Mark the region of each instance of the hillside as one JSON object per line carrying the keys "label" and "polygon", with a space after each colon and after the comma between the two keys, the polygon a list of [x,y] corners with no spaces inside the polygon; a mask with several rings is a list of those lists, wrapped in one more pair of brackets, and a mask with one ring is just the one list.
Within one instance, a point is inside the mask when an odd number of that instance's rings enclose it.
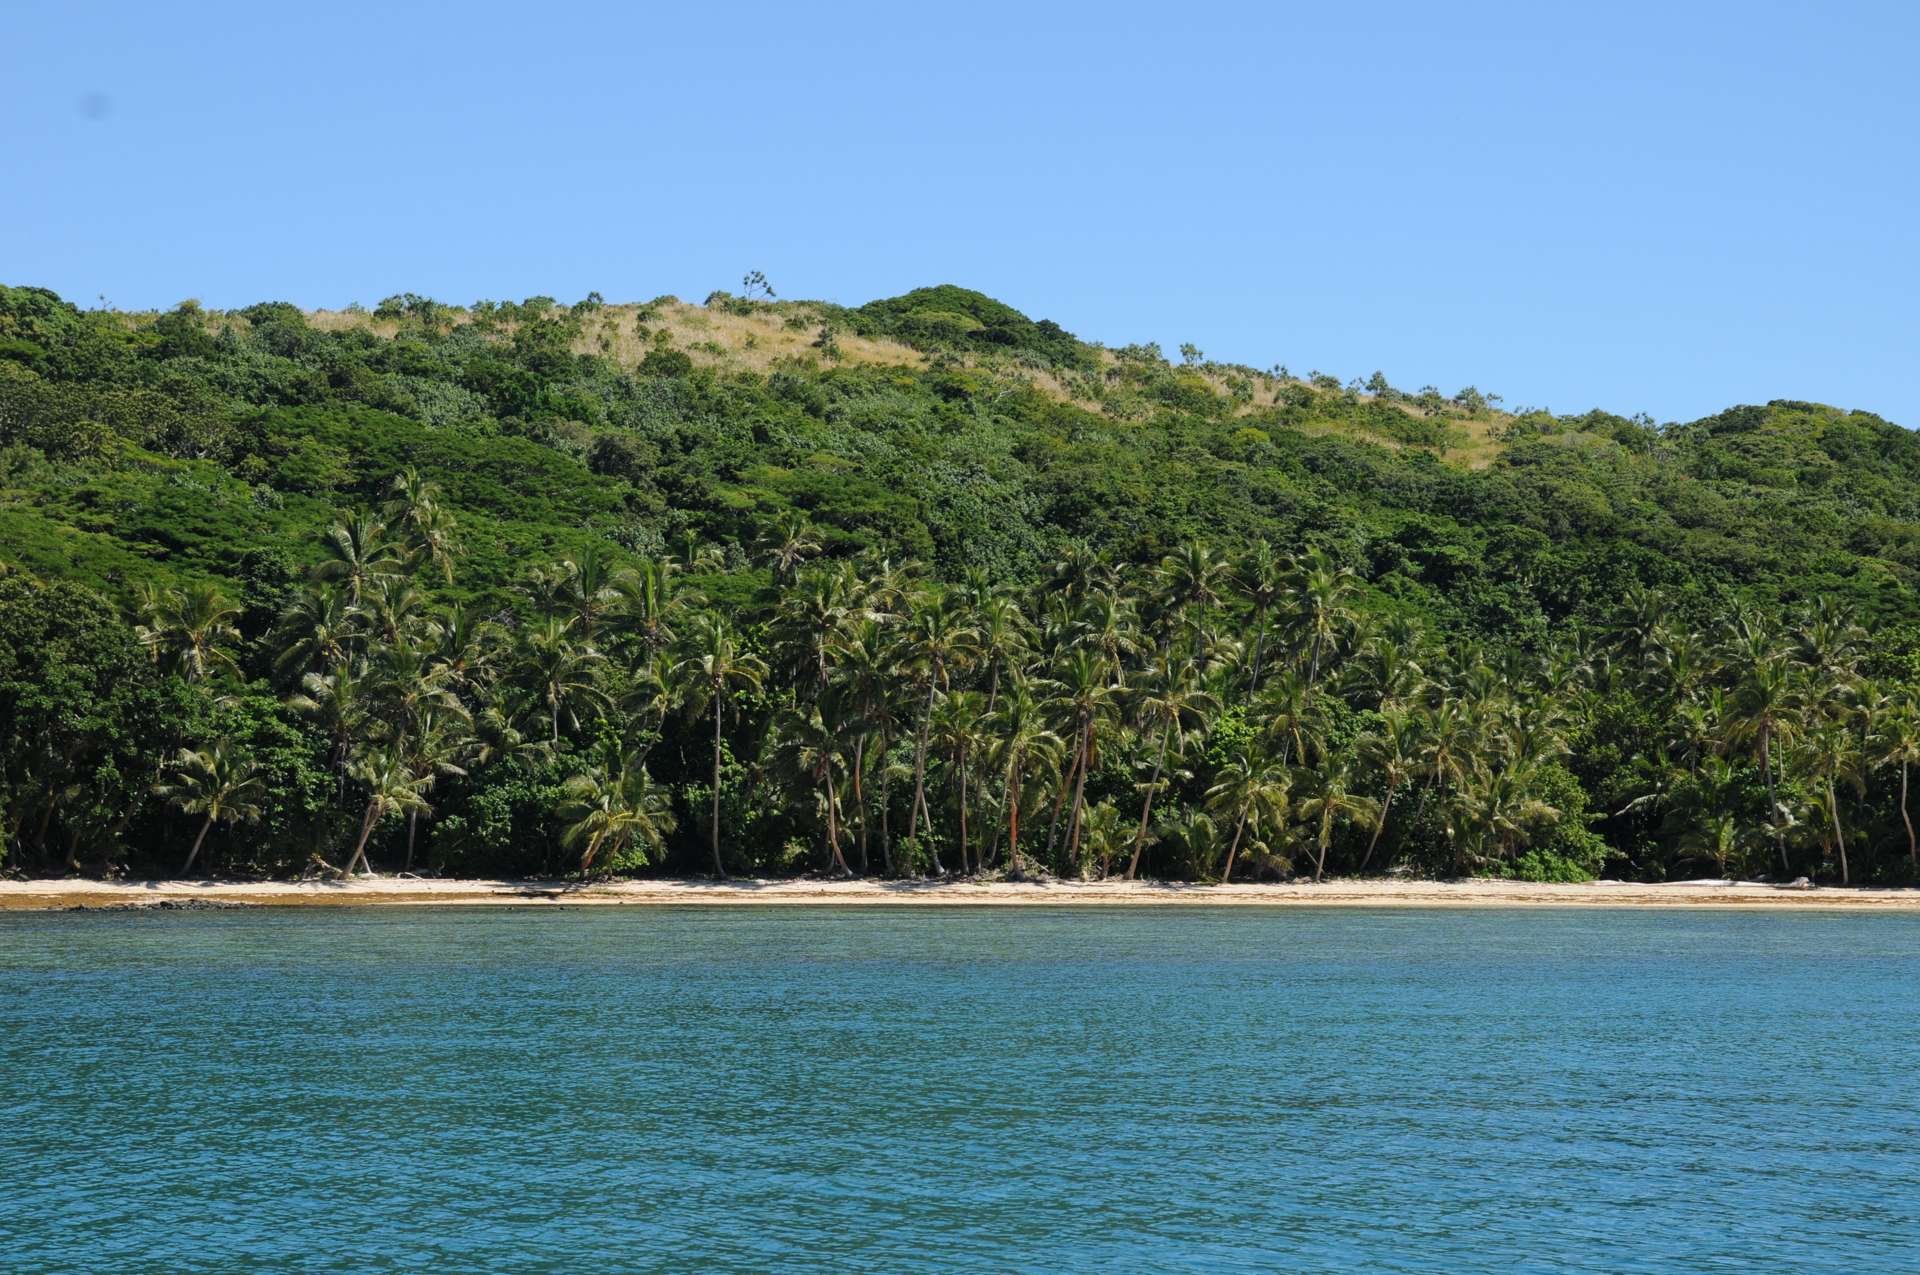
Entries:
{"label": "hillside", "polygon": [[[909,581],[862,606],[895,641],[942,583],[1017,597],[1040,642],[1052,596],[1111,596],[1143,637],[1107,650],[1120,713],[1101,795],[1118,812],[1153,762],[1155,730],[1133,716],[1135,687],[1174,649],[1249,696],[1224,730],[1210,716],[1194,747],[1271,729],[1288,766],[1304,764],[1265,700],[1258,651],[1301,670],[1331,747],[1370,737],[1392,697],[1314,678],[1353,672],[1385,642],[1418,643],[1429,689],[1508,666],[1581,667],[1582,698],[1537,778],[1559,829],[1590,823],[1634,872],[1665,874],[1701,830],[1671,825],[1670,793],[1642,803],[1645,758],[1680,743],[1681,719],[1709,689],[1738,690],[1722,628],[1744,612],[1775,626],[1784,653],[1821,617],[1874,638],[1849,641],[1848,676],[1892,686],[1914,676],[1920,602],[1920,438],[1871,414],[1784,400],[1686,423],[1496,411],[1484,398],[1224,365],[1147,346],[1104,349],[976,293],[944,285],[854,307],[748,298],[445,304],[405,295],[370,310],[304,312],[287,304],[143,314],[83,311],[40,289],[0,288],[0,565],[8,569],[0,705],[9,709],[5,834],[19,863],[155,854],[181,827],[151,793],[154,768],[244,690],[251,738],[309,785],[270,834],[318,845],[341,837],[317,776],[332,773],[342,803],[350,739],[330,755],[314,711],[294,709],[301,675],[335,676],[331,664],[282,659],[291,611],[339,604],[347,668],[374,660],[373,625],[406,651],[462,614],[499,624],[513,664],[567,581],[603,571],[631,615],[631,579],[663,565],[777,672],[798,590],[845,564],[865,588],[906,566]],[[532,769],[490,772],[476,761],[434,795],[437,862],[475,864],[559,853],[552,811],[527,805]],[[571,728],[549,704],[548,794],[631,715],[611,707],[645,681],[644,659],[686,655],[625,631],[587,644],[603,663]],[[200,705],[179,656],[112,637],[207,588],[237,609],[220,644],[230,700]],[[1668,632],[1698,632],[1725,658],[1676,700],[1593,664],[1651,598]],[[652,717],[643,773],[665,785],[677,826],[654,856],[699,865],[701,757],[693,694]],[[422,630],[330,585],[354,511],[381,510],[389,541],[410,517],[406,580]],[[39,725],[54,615],[112,676],[88,694],[140,694],[92,724]],[[784,712],[813,703],[811,689],[766,686],[725,730],[748,792],[774,780]],[[931,773],[907,713],[873,740],[883,758],[822,762],[889,785],[873,820],[932,821],[917,796],[908,810],[887,764]],[[1816,760],[1795,754],[1791,823],[1805,870],[1846,872],[1821,821]],[[797,866],[831,831],[793,810],[744,835],[741,865]],[[1387,834],[1388,855],[1424,867],[1510,871],[1534,836],[1464,858],[1411,828]],[[1763,864],[1787,833],[1750,769],[1734,777],[1739,842]],[[1335,572],[1348,592],[1337,630],[1278,629],[1316,571]],[[1902,824],[1862,759],[1856,809],[1827,821],[1893,844]],[[1292,564],[1272,603],[1225,586],[1262,542]],[[1228,571],[1186,604],[1167,600],[1168,563],[1199,553]],[[460,691],[459,712],[537,738],[537,711]],[[1155,824],[1156,871],[1205,876],[1209,857]],[[1197,815],[1225,757],[1190,763],[1170,808]],[[1753,743],[1720,705],[1718,755],[1738,760]],[[1635,679],[1672,654],[1641,627]],[[1303,863],[1303,835],[1281,830],[1271,862]],[[1421,813],[1452,800],[1454,781],[1435,771]],[[238,832],[232,853],[265,870],[274,858]],[[45,757],[47,731],[67,731],[71,756]],[[1474,760],[1491,778],[1514,771],[1492,750]],[[1071,751],[1051,764],[1056,790],[1077,768]],[[1065,675],[1047,663],[1030,671],[1050,687]],[[394,495],[399,474],[431,499]],[[423,508],[453,531],[422,531]],[[957,832],[922,832],[922,852]],[[367,577],[391,592],[397,567]]]}

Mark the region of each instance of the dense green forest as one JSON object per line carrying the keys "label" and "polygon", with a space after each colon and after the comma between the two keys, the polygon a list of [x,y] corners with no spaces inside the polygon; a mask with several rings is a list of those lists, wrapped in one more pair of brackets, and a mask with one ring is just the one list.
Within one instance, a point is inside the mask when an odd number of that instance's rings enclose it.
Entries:
{"label": "dense green forest", "polygon": [[22,873],[980,873],[1233,879],[1395,871],[1562,879],[1747,875],[1909,883],[1918,876],[1908,777],[1920,754],[1920,437],[1868,413],[1782,400],[1688,423],[1498,407],[1489,395],[1212,363],[1197,349],[1103,348],[964,288],[934,287],[856,308],[777,300],[758,275],[705,301],[443,304],[410,295],[335,314],[270,302],[234,312],[82,310],[39,288],[0,288],[0,868]]}

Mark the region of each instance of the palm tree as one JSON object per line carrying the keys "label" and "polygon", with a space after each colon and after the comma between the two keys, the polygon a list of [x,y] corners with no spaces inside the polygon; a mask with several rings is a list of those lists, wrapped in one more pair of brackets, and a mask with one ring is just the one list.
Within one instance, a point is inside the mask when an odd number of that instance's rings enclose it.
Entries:
{"label": "palm tree", "polygon": [[1324,652],[1337,646],[1341,636],[1352,620],[1350,598],[1359,586],[1359,577],[1351,568],[1336,566],[1322,549],[1309,551],[1302,564],[1295,591],[1296,609],[1295,622],[1304,642],[1310,644],[1311,653],[1307,682],[1310,689],[1316,681]]}
{"label": "palm tree", "polygon": [[982,727],[986,714],[984,693],[962,690],[944,697],[936,707],[931,728],[931,743],[949,760],[952,779],[957,788],[957,808],[961,873],[971,872],[969,849],[969,760],[990,746]]}
{"label": "palm tree", "polygon": [[618,627],[639,643],[644,652],[651,655],[664,651],[676,641],[676,625],[688,608],[699,603],[700,594],[683,586],[680,566],[673,558],[662,555],[643,560],[635,566],[610,576],[607,581],[620,595],[615,617]]}
{"label": "palm tree", "polygon": [[1556,820],[1562,812],[1530,792],[1523,776],[1508,768],[1496,770],[1481,765],[1469,776],[1459,795],[1462,821],[1469,836],[1456,840],[1456,870],[1460,865],[1459,856],[1465,853],[1478,862],[1509,858],[1527,839],[1533,827]]}
{"label": "palm tree", "polygon": [[1222,884],[1230,883],[1232,870],[1245,832],[1251,825],[1257,839],[1261,819],[1271,817],[1276,824],[1284,821],[1291,781],[1284,768],[1275,764],[1256,748],[1242,748],[1220,770],[1218,779],[1205,795],[1208,804],[1234,823],[1234,829],[1221,878]]}
{"label": "palm tree", "polygon": [[1768,818],[1783,874],[1790,873],[1773,763],[1780,746],[1790,744],[1797,734],[1804,699],[1794,668],[1772,629],[1744,616],[1736,621],[1728,655],[1735,673],[1732,718],[1728,723],[1730,743],[1752,740],[1768,793]]}
{"label": "palm tree", "polygon": [[615,870],[646,865],[651,854],[660,852],[674,825],[669,795],[653,784],[641,758],[628,753],[609,765],[597,765],[566,779],[558,816],[566,823],[561,842],[569,850],[580,850],[578,871],[585,876],[600,857]]}
{"label": "palm tree", "polygon": [[350,769],[352,777],[366,786],[368,795],[361,831],[353,853],[338,874],[343,879],[352,875],[356,866],[365,866],[365,849],[372,830],[386,814],[398,811],[414,811],[425,808],[424,792],[432,781],[415,774],[400,751],[390,748],[375,748],[357,759]]}
{"label": "palm tree", "polygon": [[378,517],[364,511],[351,511],[322,536],[323,558],[313,569],[312,576],[316,582],[336,585],[344,592],[349,602],[358,605],[378,580],[400,574],[400,549],[386,538],[386,525]]}
{"label": "palm tree", "polygon": [[453,582],[453,563],[457,549],[454,539],[454,519],[443,506],[439,487],[424,479],[413,467],[407,467],[389,483],[389,499],[383,507],[383,513],[393,526],[401,528],[416,558],[438,566],[448,584]]}
{"label": "palm tree", "polygon": [[762,532],[756,543],[768,562],[776,584],[785,585],[792,581],[806,559],[822,552],[824,547],[806,517],[797,511],[788,511],[775,518]]}
{"label": "palm tree", "polygon": [[759,657],[742,649],[730,625],[721,617],[706,617],[695,632],[691,654],[675,666],[675,674],[685,688],[684,696],[690,711],[697,715],[710,705],[713,712],[711,846],[716,875],[724,879],[727,875],[720,854],[720,788],[723,747],[722,718],[727,699],[741,691],[757,689],[766,677],[766,667]]}
{"label": "palm tree", "polygon": [[[858,840],[863,874],[870,870],[868,851],[870,822],[865,789],[870,740],[877,741],[879,754],[884,755],[894,723],[894,693],[898,675],[894,645],[878,620],[860,619],[836,635],[832,648],[835,712],[842,718],[854,748],[851,774],[854,790],[854,808],[859,819]],[[884,868],[891,873],[890,850],[883,837]]]}
{"label": "palm tree", "polygon": [[521,680],[535,692],[547,718],[550,742],[558,743],[563,717],[571,729],[578,729],[582,711],[589,707],[604,710],[608,701],[598,682],[605,659],[598,650],[577,640],[569,621],[553,614],[526,631],[521,657]]}
{"label": "palm tree", "polygon": [[324,671],[347,663],[360,648],[366,635],[362,614],[336,590],[306,590],[300,592],[278,617],[276,634],[280,649],[274,664],[280,675],[297,677],[311,671]]}
{"label": "palm tree", "polygon": [[[435,700],[425,703],[400,746],[408,771],[423,782],[422,798],[441,777],[466,775],[462,765],[472,747],[471,723],[467,711],[455,701],[450,707]],[[418,816],[428,810],[423,799],[421,805],[407,810],[407,838],[403,872],[411,872],[414,859]]]}
{"label": "palm tree", "polygon": [[[1087,778],[1098,761],[1100,740],[1118,710],[1124,687],[1115,679],[1108,658],[1096,649],[1082,649],[1071,651],[1059,673],[1060,705],[1066,720],[1067,738],[1072,741],[1072,754],[1060,790],[1064,794],[1070,786],[1072,793],[1068,822],[1067,851],[1069,859],[1077,862]],[[1049,831],[1049,853],[1053,837]]]}
{"label": "palm tree", "polygon": [[179,875],[189,875],[207,834],[214,823],[257,822],[261,815],[260,799],[267,793],[264,771],[222,739],[200,750],[181,748],[167,767],[167,778],[154,785],[154,793],[183,813],[203,815],[202,823]]}
{"label": "palm tree", "polygon": [[841,749],[838,729],[827,722],[818,705],[805,710],[789,709],[779,732],[780,750],[792,775],[815,788],[826,830],[831,866],[844,876],[852,875],[840,846],[838,813],[839,799],[833,771]]}
{"label": "palm tree", "polygon": [[1355,740],[1356,751],[1381,773],[1385,784],[1374,829],[1359,869],[1363,873],[1370,863],[1385,826],[1396,792],[1418,770],[1423,745],[1418,718],[1399,710],[1384,713],[1379,729]]}
{"label": "palm tree", "polygon": [[1303,771],[1303,790],[1293,805],[1298,815],[1313,831],[1311,847],[1315,865],[1314,880],[1318,884],[1322,880],[1335,825],[1338,821],[1368,818],[1376,813],[1377,803],[1352,791],[1353,776],[1345,765]]}
{"label": "palm tree", "polygon": [[969,662],[977,652],[976,633],[941,592],[927,594],[908,616],[908,626],[901,648],[904,664],[926,688],[916,733],[913,776],[914,792],[909,831],[924,825],[936,875],[944,875],[933,840],[932,820],[925,798],[925,772],[929,731],[937,693],[951,689],[951,671]]}
{"label": "palm tree", "polygon": [[559,563],[557,600],[581,638],[588,641],[594,640],[603,621],[621,600],[632,596],[628,582],[628,572],[615,567],[607,555],[595,545],[566,558]]}
{"label": "palm tree", "polygon": [[1264,647],[1272,611],[1284,601],[1289,593],[1292,576],[1291,564],[1281,557],[1265,539],[1255,542],[1242,557],[1234,572],[1233,583],[1240,597],[1253,609],[1254,645],[1248,691],[1250,695],[1258,695]]}
{"label": "palm tree", "polygon": [[1009,861],[1013,873],[1020,874],[1023,870],[1019,847],[1019,820],[1024,776],[1032,766],[1057,763],[1062,741],[1047,727],[1045,707],[1022,679],[1009,684],[1003,703],[989,726],[993,736],[993,755],[1002,775],[1006,794]]}
{"label": "palm tree", "polygon": [[1908,803],[1909,769],[1920,760],[1920,703],[1910,691],[1897,698],[1883,718],[1874,756],[1880,765],[1898,765],[1900,773],[1899,808],[1908,843],[1910,869],[1920,875],[1920,847],[1916,846],[1915,830]]}
{"label": "palm tree", "polygon": [[1856,779],[1860,759],[1856,740],[1840,721],[1829,719],[1812,731],[1808,740],[1809,771],[1821,782],[1831,830],[1837,850],[1843,885],[1850,885],[1850,873],[1846,841],[1838,806],[1836,789],[1839,781]]}
{"label": "palm tree", "polygon": [[234,622],[240,612],[213,586],[197,584],[178,590],[147,589],[139,606],[145,622],[135,627],[136,637],[150,651],[155,662],[191,682],[200,682],[217,670],[236,671],[235,660],[225,644],[240,637]]}
{"label": "palm tree", "polygon": [[1169,753],[1177,742],[1183,751],[1191,726],[1216,705],[1213,696],[1195,685],[1191,666],[1183,662],[1170,660],[1163,662],[1150,689],[1139,699],[1138,720],[1141,731],[1150,736],[1157,734],[1160,740],[1152,773],[1146,788],[1141,817],[1125,879],[1134,881],[1145,844],[1154,797],[1158,790]]}

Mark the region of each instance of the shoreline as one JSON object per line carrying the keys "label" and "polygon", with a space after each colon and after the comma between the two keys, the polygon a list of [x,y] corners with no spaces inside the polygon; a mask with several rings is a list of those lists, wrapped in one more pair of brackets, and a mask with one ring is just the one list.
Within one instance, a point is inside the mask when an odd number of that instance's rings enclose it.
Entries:
{"label": "shoreline", "polygon": [[0,912],[103,908],[130,910],[187,906],[856,906],[1258,906],[1471,908],[1484,907],[1662,907],[1761,910],[1836,909],[1883,912],[1920,912],[1920,890],[1849,887],[1796,888],[1762,883],[1709,881],[1653,884],[1601,881],[1571,885],[1489,880],[1444,882],[1371,879],[1323,883],[1205,885],[1149,882],[1017,882],[830,880],[821,879],[647,880],[603,883],[374,877],[350,882],[102,881],[71,879],[0,881]]}

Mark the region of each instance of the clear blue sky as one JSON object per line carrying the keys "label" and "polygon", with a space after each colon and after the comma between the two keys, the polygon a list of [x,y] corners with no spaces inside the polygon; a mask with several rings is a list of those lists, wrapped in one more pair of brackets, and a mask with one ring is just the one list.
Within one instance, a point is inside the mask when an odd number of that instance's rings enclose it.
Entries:
{"label": "clear blue sky", "polygon": [[757,267],[783,295],[854,303],[939,281],[973,286],[1094,340],[1196,342],[1213,358],[1482,389],[1563,412],[1595,406],[1677,420],[1779,396],[1834,401],[1920,426],[1914,355],[1920,344],[1920,5],[1886,4],[1016,4],[80,5],[16,0],[0,11],[0,278],[125,307],[283,299],[318,307],[412,291],[455,302],[531,295],[700,298]]}

